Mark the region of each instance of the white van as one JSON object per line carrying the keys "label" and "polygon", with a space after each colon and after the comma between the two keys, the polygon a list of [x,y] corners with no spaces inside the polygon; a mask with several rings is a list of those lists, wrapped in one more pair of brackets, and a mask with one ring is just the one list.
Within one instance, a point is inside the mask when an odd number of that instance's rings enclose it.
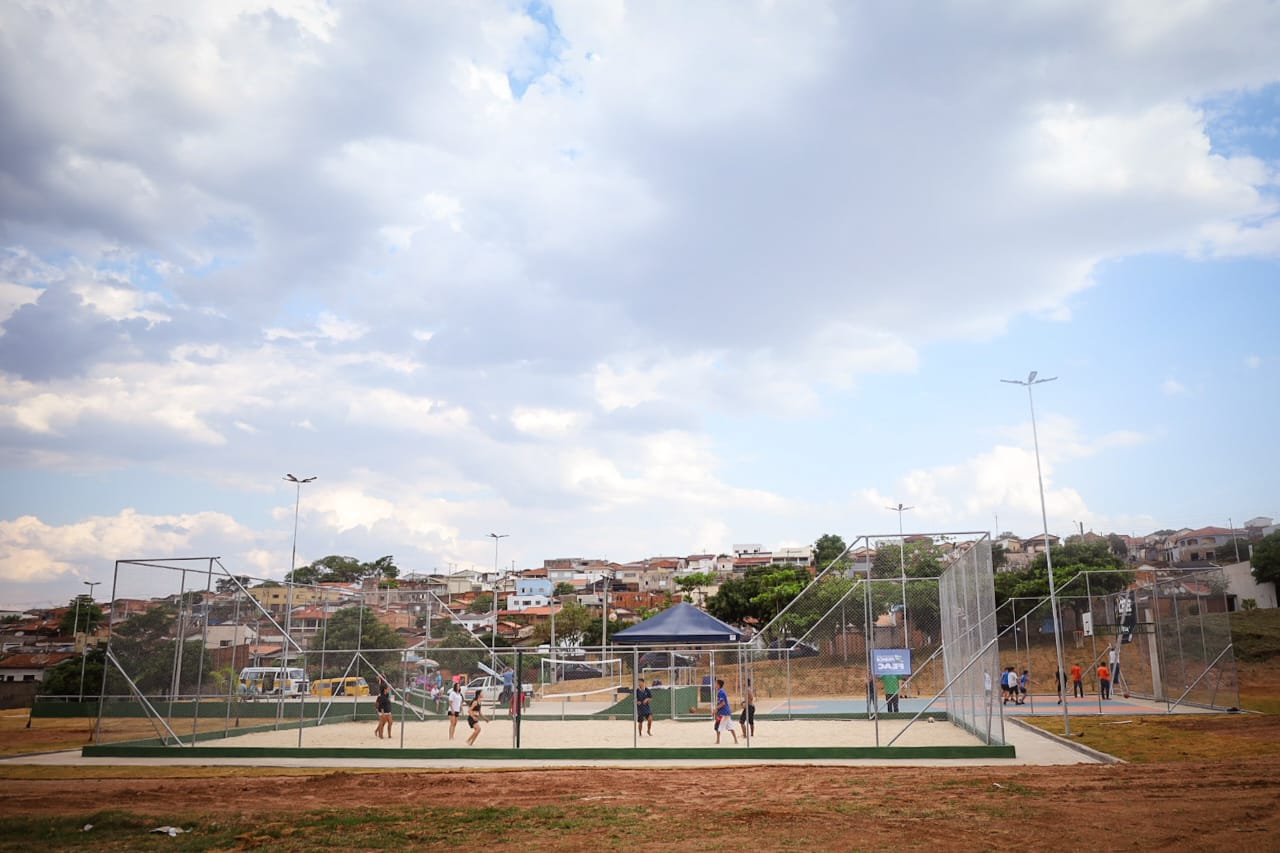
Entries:
{"label": "white van", "polygon": [[245,667],[240,672],[236,691],[241,695],[249,697],[275,695],[281,694],[295,696],[305,695],[310,688],[304,669],[293,667]]}

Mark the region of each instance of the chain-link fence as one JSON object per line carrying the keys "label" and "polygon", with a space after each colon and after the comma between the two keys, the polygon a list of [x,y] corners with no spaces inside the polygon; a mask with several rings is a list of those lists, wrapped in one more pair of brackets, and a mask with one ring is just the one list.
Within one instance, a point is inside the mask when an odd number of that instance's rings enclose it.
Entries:
{"label": "chain-link fence", "polygon": [[[940,584],[960,569],[968,573],[957,589],[974,589],[983,582],[971,569],[990,559],[984,538],[925,537],[902,545],[898,537],[862,537],[751,638],[741,644],[578,647],[489,648],[485,631],[453,623],[456,611],[437,599],[423,602],[411,623],[405,609],[380,606],[381,591],[340,585],[279,583],[231,573],[216,558],[118,562],[109,617],[112,626],[98,678],[89,680],[89,693],[96,701],[96,739],[99,744],[146,741],[173,746],[273,743],[299,747],[380,745],[425,748],[461,747],[473,731],[468,716],[505,724],[484,742],[491,747],[547,745],[552,723],[601,720],[618,726],[587,745],[637,745],[635,691],[643,678],[654,721],[709,722],[721,679],[737,716],[750,696],[753,713],[769,721],[876,720],[874,746],[882,746],[880,722],[897,719],[897,731],[917,716],[954,714],[970,691],[949,667],[974,670],[968,647],[943,650],[965,638],[941,621]],[[385,685],[391,718],[384,737],[374,742],[378,694]],[[744,736],[754,734],[744,712]]]}
{"label": "chain-link fence", "polygon": [[[1219,567],[1187,570],[1171,569],[1146,570],[1135,577],[1133,571],[1082,572],[1064,583],[1057,592],[1064,651],[1065,695],[1097,700],[1136,698],[1163,702],[1169,711],[1181,704],[1223,709],[1239,706],[1238,686],[1228,611],[1227,578]],[[1031,681],[1049,692],[1057,677],[1051,612],[1048,600],[1016,598],[1007,602],[998,614],[1001,630],[1001,651],[1004,662],[1031,673]],[[1078,667],[1079,685],[1073,678]]]}

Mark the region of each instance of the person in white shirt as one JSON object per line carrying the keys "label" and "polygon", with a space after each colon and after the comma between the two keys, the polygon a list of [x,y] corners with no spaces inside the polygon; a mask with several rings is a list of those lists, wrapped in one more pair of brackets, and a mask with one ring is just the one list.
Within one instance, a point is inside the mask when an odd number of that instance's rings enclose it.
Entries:
{"label": "person in white shirt", "polygon": [[448,694],[449,739],[453,740],[455,730],[462,710],[463,698],[460,682],[454,682],[452,688]]}

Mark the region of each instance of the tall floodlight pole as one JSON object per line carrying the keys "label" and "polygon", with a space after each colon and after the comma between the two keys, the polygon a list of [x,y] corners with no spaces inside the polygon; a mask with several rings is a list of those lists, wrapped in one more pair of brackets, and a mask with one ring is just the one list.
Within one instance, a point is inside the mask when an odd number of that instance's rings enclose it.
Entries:
{"label": "tall floodlight pole", "polygon": [[915,509],[899,503],[895,506],[886,508],[898,513],[900,533],[900,561],[902,604],[903,634],[903,648],[910,648],[908,635],[907,614],[906,579],[905,570],[905,537],[903,531],[903,512]]}
{"label": "tall floodlight pole", "polygon": [[498,573],[498,550],[500,539],[509,537],[510,534],[497,534],[492,532],[486,535],[493,539],[495,547],[493,591],[491,606],[492,628],[491,652],[496,651],[497,623]]}
{"label": "tall floodlight pole", "polygon": [[[1061,685],[1065,688],[1066,671],[1062,643],[1062,635],[1056,596],[1056,588],[1053,572],[1047,520],[1047,514],[1038,444],[1038,434],[1035,417],[1032,386],[1053,381],[1058,377],[1037,379],[1037,371],[1031,371],[1026,380],[1000,380],[1005,383],[1021,385],[1027,388],[1033,433],[1033,442],[1035,454],[1044,539],[1050,601],[1052,616],[1058,672]],[[1062,698],[1064,733],[1070,736],[1069,705],[1064,694]]]}
{"label": "tall floodlight pole", "polygon": [[[89,621],[91,619],[92,607],[94,603],[93,592],[94,587],[101,584],[103,582],[98,582],[82,581],[85,585],[89,586],[88,603],[89,608],[86,618],[86,636],[81,652],[82,663],[80,676],[79,697],[79,701],[83,701],[84,689],[85,667],[85,661],[87,653],[87,637]],[[76,623],[76,627],[75,632],[78,633],[79,600],[77,600]]]}
{"label": "tall floodlight pole", "polygon": [[300,493],[301,485],[315,481],[317,476],[299,478],[290,473],[285,475],[283,479],[294,484],[296,488],[295,507],[295,519],[291,555],[290,572],[287,585],[286,620],[284,641],[282,645],[284,657],[282,661],[282,666],[288,667],[289,645],[292,641],[291,634],[292,596],[296,566],[296,550],[300,504]]}

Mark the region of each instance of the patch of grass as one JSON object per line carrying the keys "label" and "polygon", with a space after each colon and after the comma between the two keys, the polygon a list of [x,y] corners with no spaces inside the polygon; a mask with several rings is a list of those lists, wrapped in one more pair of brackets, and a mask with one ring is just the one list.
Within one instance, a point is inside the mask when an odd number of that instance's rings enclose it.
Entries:
{"label": "patch of grass", "polygon": [[[457,839],[466,838],[468,846],[518,845],[537,847],[539,839],[552,839],[567,832],[626,841],[645,812],[641,807],[578,806],[572,809],[552,806],[524,807],[478,807],[366,808],[310,812],[266,822],[254,817],[212,818],[206,815],[186,814],[159,818],[140,816],[124,811],[105,811],[86,816],[0,818],[0,851],[54,851],[75,849],[197,851],[258,848],[285,851],[361,846],[361,838],[378,849],[416,849],[425,845],[456,846]],[[191,830],[174,837],[149,832],[164,824]]]}
{"label": "patch of grass", "polygon": [[[1133,763],[1152,763],[1186,761],[1213,761],[1280,755],[1280,719],[1269,716],[1247,715],[1196,715],[1140,716],[1125,720],[1101,717],[1072,717],[1072,740]],[[1029,718],[1026,722],[1051,733],[1062,735],[1061,720],[1048,718]]]}
{"label": "patch of grass", "polygon": [[1261,609],[1250,611],[1241,611],[1230,614],[1230,624],[1235,655],[1238,660],[1253,662],[1267,661],[1280,657],[1280,609]]}

